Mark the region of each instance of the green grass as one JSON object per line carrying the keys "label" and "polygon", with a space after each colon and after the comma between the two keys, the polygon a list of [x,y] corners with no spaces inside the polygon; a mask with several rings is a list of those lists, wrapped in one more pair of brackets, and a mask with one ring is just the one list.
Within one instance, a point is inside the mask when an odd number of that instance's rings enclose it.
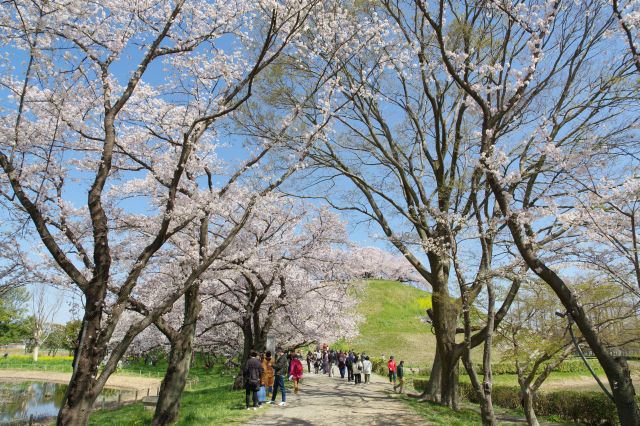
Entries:
{"label": "green grass", "polygon": [[[230,391],[233,380],[232,376],[220,376],[219,371],[208,371],[198,367],[191,369],[190,378],[198,377],[199,381],[191,389],[184,392],[181,401],[180,417],[176,425],[214,425],[243,423],[256,413],[244,410],[244,391]],[[139,425],[148,425],[153,417],[153,411],[145,411],[141,403],[137,403],[119,409],[94,411],[90,419],[90,425],[100,426]]]}
{"label": "green grass", "polygon": [[73,357],[69,356],[40,356],[38,362],[33,362],[32,355],[26,354],[11,354],[6,358],[0,358],[0,368],[11,369],[47,370],[63,372],[71,372]]}
{"label": "green grass", "polygon": [[403,396],[403,401],[414,409],[416,413],[425,419],[428,424],[438,425],[459,426],[476,425],[481,424],[481,416],[475,411],[468,408],[463,408],[458,411],[454,411],[447,407],[442,406],[428,401],[422,402],[414,398]]}
{"label": "green grass", "polygon": [[431,295],[425,291],[395,281],[373,280],[362,284],[358,291],[359,304],[358,311],[365,318],[359,329],[361,335],[348,342],[339,344],[339,346],[347,346],[359,352],[363,351],[372,356],[393,355],[398,359],[403,359],[407,365],[423,366],[432,363],[435,350],[435,337],[431,332],[430,326],[422,322],[419,318],[426,316],[425,310],[431,306]]}

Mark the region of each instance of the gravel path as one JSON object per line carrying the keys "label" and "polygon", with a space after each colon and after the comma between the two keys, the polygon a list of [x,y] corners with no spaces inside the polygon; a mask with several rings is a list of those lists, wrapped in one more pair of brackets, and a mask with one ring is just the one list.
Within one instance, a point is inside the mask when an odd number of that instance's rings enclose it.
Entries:
{"label": "gravel path", "polygon": [[[271,406],[260,409],[261,413],[248,424],[252,426],[273,425],[311,425],[315,426],[328,425],[332,426],[345,424],[360,425],[409,425],[414,426],[427,424],[421,417],[414,413],[410,407],[398,400],[387,392],[392,391],[391,386],[385,378],[373,374],[371,383],[364,385],[355,385],[348,383],[345,379],[305,373],[298,395],[294,395],[292,391],[287,393],[287,407]],[[278,394],[277,403],[281,400]]]}

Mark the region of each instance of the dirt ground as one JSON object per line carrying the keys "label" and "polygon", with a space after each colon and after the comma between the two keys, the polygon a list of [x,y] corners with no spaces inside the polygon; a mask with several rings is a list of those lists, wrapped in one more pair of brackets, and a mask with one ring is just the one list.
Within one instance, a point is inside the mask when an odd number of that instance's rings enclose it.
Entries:
{"label": "dirt ground", "polygon": [[[287,407],[269,406],[259,409],[265,411],[250,422],[250,426],[273,425],[312,425],[316,426],[345,424],[364,425],[421,425],[426,423],[411,408],[387,393],[392,389],[387,379],[372,374],[372,380],[370,384],[354,385],[339,377],[331,377],[306,373],[300,386],[301,392],[297,395],[287,391]],[[280,394],[275,402],[281,402]]]}

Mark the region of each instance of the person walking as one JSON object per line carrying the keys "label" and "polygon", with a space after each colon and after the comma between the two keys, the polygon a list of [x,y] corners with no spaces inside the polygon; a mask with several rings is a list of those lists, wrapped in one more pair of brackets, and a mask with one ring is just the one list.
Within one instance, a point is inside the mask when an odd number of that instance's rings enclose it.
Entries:
{"label": "person walking", "polygon": [[293,358],[291,363],[290,378],[293,382],[294,388],[294,392],[296,395],[299,391],[299,382],[303,375],[303,366],[301,360],[301,355],[297,355],[299,356]]}
{"label": "person walking", "polygon": [[340,351],[338,357],[338,367],[340,374],[341,378],[343,379],[345,378],[346,370],[346,354],[342,351]]}
{"label": "person walking", "polygon": [[267,351],[263,360],[262,363],[263,372],[261,382],[265,386],[266,390],[266,396],[269,397],[273,391],[275,371],[274,373],[274,362],[271,351]]}
{"label": "person walking", "polygon": [[396,391],[396,388],[399,388],[399,393],[401,394],[403,393],[404,379],[404,362],[402,359],[399,364],[397,366],[397,374],[398,384],[394,386],[394,391]]}
{"label": "person walking", "polygon": [[367,384],[370,382],[370,378],[372,371],[372,364],[370,360],[369,361],[369,356],[365,356],[364,362],[363,360],[362,363],[363,365],[364,383]]}
{"label": "person walking", "polygon": [[[258,354],[255,350],[251,350],[250,357],[246,362],[243,371],[243,376],[246,393],[245,401],[247,410],[251,409],[256,410],[258,407],[258,396],[257,394],[263,372],[262,366],[258,358]],[[250,396],[252,397],[253,407],[250,407]]]}
{"label": "person walking", "polygon": [[274,368],[274,385],[273,394],[271,399],[270,404],[275,404],[276,397],[279,389],[281,390],[282,400],[279,404],[281,406],[286,406],[286,393],[284,381],[284,377],[287,373],[288,363],[287,356],[281,347],[276,350],[278,356],[275,363]]}
{"label": "person walking", "polygon": [[309,350],[306,356],[306,360],[308,368],[308,373],[311,373],[311,365],[313,361],[313,355],[311,351]]}
{"label": "person walking", "polygon": [[334,366],[336,362],[336,355],[334,350],[332,348],[329,352],[329,377],[333,377],[334,373]]}
{"label": "person walking", "polygon": [[394,358],[394,356],[390,356],[389,360],[387,364],[388,368],[388,372],[390,383],[394,383],[393,384],[395,388],[396,382],[396,373],[397,367]]}
{"label": "person walking", "polygon": [[347,356],[347,357],[345,362],[347,371],[348,378],[348,382],[351,382],[353,379],[353,366],[354,358],[353,353],[351,350]]}
{"label": "person walking", "polygon": [[329,374],[329,355],[328,350],[325,349],[323,352],[322,359],[323,370],[323,374]]}
{"label": "person walking", "polygon": [[355,355],[353,367],[354,383],[355,384],[361,384],[362,380],[361,376],[363,369],[363,365],[361,360],[358,355]]}

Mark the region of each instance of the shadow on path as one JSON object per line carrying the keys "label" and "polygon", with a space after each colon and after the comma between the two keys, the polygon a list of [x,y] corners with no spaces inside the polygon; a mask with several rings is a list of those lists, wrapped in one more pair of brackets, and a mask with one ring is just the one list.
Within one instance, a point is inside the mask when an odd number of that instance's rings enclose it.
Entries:
{"label": "shadow on path", "polygon": [[[333,425],[350,424],[373,425],[394,425],[405,426],[426,425],[425,420],[416,414],[409,406],[387,394],[391,389],[391,385],[380,376],[372,375],[372,383],[356,385],[349,383],[344,379],[306,373],[301,384],[301,392],[297,395],[287,391],[287,407],[269,406],[250,422],[249,426],[274,425]],[[276,402],[280,401],[279,395]]]}

